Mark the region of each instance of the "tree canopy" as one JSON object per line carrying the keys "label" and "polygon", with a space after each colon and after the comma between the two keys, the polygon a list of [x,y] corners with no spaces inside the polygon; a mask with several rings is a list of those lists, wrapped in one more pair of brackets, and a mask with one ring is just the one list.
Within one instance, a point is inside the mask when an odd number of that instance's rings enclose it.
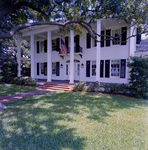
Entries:
{"label": "tree canopy", "polygon": [[[96,34],[90,25],[90,24],[94,22],[98,19],[106,18],[115,18],[120,20],[124,20],[128,23],[131,23],[133,20],[133,25],[137,24],[136,25],[141,28],[141,33],[145,33],[148,31],[147,27],[148,23],[147,19],[148,15],[148,0],[115,0],[117,1],[111,0],[36,0],[0,0],[0,39],[11,38],[15,33],[21,29],[32,26],[39,25],[57,25],[63,28],[67,26],[80,29],[82,27],[86,28],[91,34]],[[134,36],[136,35],[131,35]]]}

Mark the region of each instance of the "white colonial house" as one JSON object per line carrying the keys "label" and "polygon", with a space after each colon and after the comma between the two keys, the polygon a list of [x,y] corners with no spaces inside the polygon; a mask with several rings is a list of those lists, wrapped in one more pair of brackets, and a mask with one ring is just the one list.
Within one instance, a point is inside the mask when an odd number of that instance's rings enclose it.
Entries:
{"label": "white colonial house", "polygon": [[[101,38],[102,42],[100,43],[96,42],[93,38],[91,38],[88,32],[84,28],[82,34],[73,31],[67,32],[64,38],[62,37],[68,50],[68,54],[61,54],[61,43],[60,36],[58,33],[58,26],[45,25],[28,28],[22,30],[22,37],[18,37],[18,60],[18,76],[21,76],[20,65],[20,39],[23,38],[31,41],[31,77],[37,79],[47,79],[48,83],[54,80],[65,81],[69,80],[69,83],[73,83],[76,81],[80,80],[88,82],[93,82],[98,81],[101,83],[123,83],[128,84],[129,72],[128,74],[129,69],[127,67],[126,63],[129,56],[134,56],[136,51],[136,37],[133,37],[126,41],[126,38],[136,31],[133,27],[129,28],[130,24],[127,24],[123,21],[119,21],[112,19],[102,19],[97,21],[97,23],[92,25],[98,34],[109,36],[114,36],[115,40],[111,42],[110,38],[103,36],[97,38],[99,41]],[[121,37],[117,36],[123,32]]]}

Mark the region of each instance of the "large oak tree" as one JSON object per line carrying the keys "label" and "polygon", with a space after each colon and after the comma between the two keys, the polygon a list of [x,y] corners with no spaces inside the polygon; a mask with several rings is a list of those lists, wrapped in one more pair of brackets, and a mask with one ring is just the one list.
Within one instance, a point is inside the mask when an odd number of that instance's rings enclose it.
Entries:
{"label": "large oak tree", "polygon": [[[147,0],[115,0],[117,1],[111,0],[4,0],[6,1],[1,0],[0,3],[0,39],[11,38],[15,33],[21,29],[37,25],[57,25],[63,28],[65,27],[70,28],[78,29],[80,30],[82,26],[87,29],[90,34],[94,37],[95,32],[91,26],[91,23],[95,22],[97,19],[106,18],[114,18],[124,20],[128,23],[132,22],[141,28],[141,33],[146,33],[148,30],[147,28],[148,4]],[[136,35],[131,35],[134,36]]]}

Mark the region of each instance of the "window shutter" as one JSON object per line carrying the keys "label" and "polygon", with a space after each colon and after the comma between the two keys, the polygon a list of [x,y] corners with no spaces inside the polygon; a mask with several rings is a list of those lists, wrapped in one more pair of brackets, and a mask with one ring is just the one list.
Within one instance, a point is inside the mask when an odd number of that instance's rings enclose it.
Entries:
{"label": "window shutter", "polygon": [[37,53],[39,53],[39,41],[37,41]]}
{"label": "window shutter", "polygon": [[90,77],[90,61],[86,61],[86,77]]}
{"label": "window shutter", "polygon": [[105,60],[105,77],[108,78],[110,77],[110,60]]}
{"label": "window shutter", "polygon": [[87,33],[86,44],[87,44],[87,48],[91,48],[91,38],[89,33]]}
{"label": "window shutter", "polygon": [[60,62],[56,62],[56,76],[60,76]]}
{"label": "window shutter", "polygon": [[101,35],[101,42],[101,47],[104,47],[104,36],[104,31],[101,31],[101,34],[102,36],[103,35],[102,37]]}
{"label": "window shutter", "polygon": [[60,38],[57,38],[56,41],[56,45],[57,43],[56,47],[56,51],[60,51]]}
{"label": "window shutter", "polygon": [[139,28],[137,28],[137,33],[136,44],[140,44],[141,40],[141,34],[139,33],[141,33]]}
{"label": "window shutter", "polygon": [[65,44],[68,51],[68,48],[69,44],[68,46],[69,41],[68,37],[69,36],[65,37]]}
{"label": "window shutter", "polygon": [[37,75],[39,75],[39,63],[37,63]]}
{"label": "window shutter", "polygon": [[104,60],[100,60],[100,77],[103,77],[104,67]]}
{"label": "window shutter", "polygon": [[121,59],[121,63],[120,72],[120,78],[125,78],[126,76],[126,59]]}
{"label": "window shutter", "polygon": [[122,33],[121,38],[121,45],[126,45],[127,32],[127,27],[122,27],[121,30],[121,35]]}
{"label": "window shutter", "polygon": [[111,30],[109,29],[110,30],[106,30],[106,47],[110,46],[110,38]]}
{"label": "window shutter", "polygon": [[47,40],[44,40],[44,52],[47,53]]}
{"label": "window shutter", "polygon": [[45,62],[44,65],[44,75],[47,76],[47,62]]}

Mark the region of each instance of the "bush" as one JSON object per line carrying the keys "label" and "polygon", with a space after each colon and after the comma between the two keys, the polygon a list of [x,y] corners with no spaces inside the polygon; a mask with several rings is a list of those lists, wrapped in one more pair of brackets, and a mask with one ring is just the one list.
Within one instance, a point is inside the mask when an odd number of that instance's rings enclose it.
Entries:
{"label": "bush", "polygon": [[80,81],[78,82],[80,83],[76,83],[73,87],[73,91],[76,91],[74,92],[79,91],[85,91],[86,86],[86,82]]}
{"label": "bush", "polygon": [[146,56],[139,56],[141,57],[133,56],[135,57],[130,57],[128,60],[127,65],[130,69],[130,71],[129,86],[131,95],[132,95],[139,98],[144,98],[144,99],[148,98],[148,57]]}
{"label": "bush", "polygon": [[12,79],[11,83],[19,85],[28,85],[35,86],[36,84],[36,80],[31,78],[32,77],[16,77]]}
{"label": "bush", "polygon": [[123,84],[109,83],[110,84],[105,84],[103,85],[104,91],[104,93],[114,93],[112,94],[116,93],[120,93],[124,94],[124,95],[129,93],[129,89],[127,85]]}
{"label": "bush", "polygon": [[98,91],[99,87],[99,82],[94,82],[96,83],[90,83],[90,85],[88,85],[87,89],[86,87],[86,91],[90,92],[94,92],[95,90]]}

